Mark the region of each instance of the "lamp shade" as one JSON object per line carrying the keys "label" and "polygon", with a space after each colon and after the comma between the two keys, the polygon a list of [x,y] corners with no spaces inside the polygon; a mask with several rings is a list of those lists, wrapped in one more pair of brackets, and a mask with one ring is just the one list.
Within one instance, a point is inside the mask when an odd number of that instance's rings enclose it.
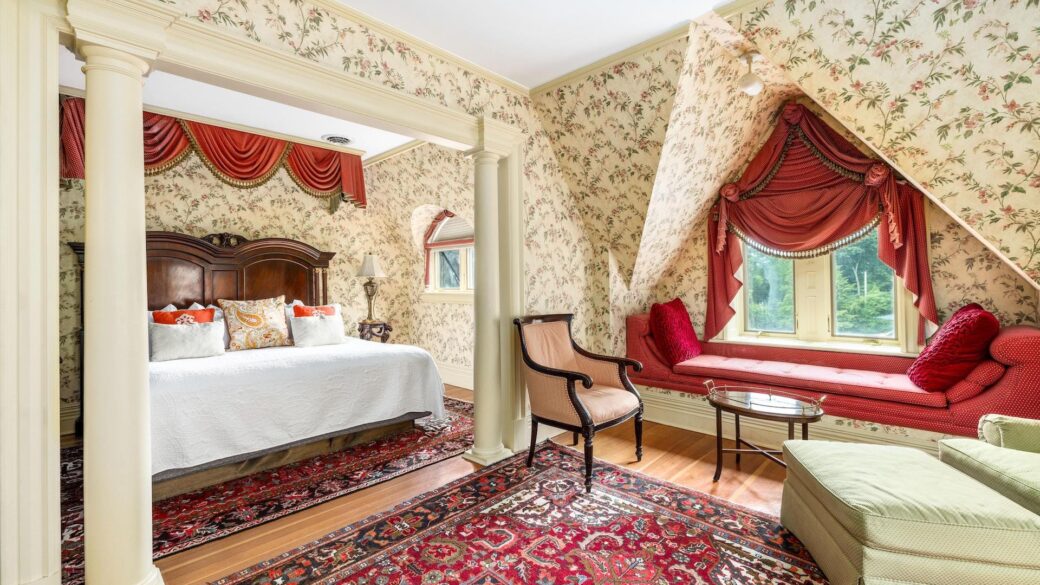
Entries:
{"label": "lamp shade", "polygon": [[357,273],[357,277],[383,278],[386,276],[379,261],[378,257],[372,254],[367,254],[363,257],[363,261]]}

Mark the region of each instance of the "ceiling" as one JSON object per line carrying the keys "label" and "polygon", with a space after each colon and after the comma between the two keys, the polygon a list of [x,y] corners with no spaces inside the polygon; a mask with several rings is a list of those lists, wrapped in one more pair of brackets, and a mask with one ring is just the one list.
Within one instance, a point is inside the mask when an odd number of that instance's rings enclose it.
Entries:
{"label": "ceiling", "polygon": [[719,0],[462,0],[339,0],[340,2],[471,62],[528,87],[532,88],[678,27],[724,3]]}
{"label": "ceiling", "polygon": [[[349,148],[364,151],[364,158],[369,158],[412,141],[413,138],[381,130],[333,117],[159,71],[154,71],[147,77],[143,90],[143,100],[146,107],[160,108],[190,117],[194,116],[302,140],[320,142],[333,149],[337,147],[322,141],[322,135],[329,134],[343,135],[352,139]],[[82,64],[70,50],[61,47],[59,82],[64,87],[80,90],[85,88],[85,77],[81,70]]]}

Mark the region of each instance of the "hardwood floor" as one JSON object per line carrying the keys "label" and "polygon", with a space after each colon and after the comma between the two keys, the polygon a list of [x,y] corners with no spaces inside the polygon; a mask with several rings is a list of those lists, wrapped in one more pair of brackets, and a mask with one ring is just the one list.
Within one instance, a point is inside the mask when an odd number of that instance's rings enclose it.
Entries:
{"label": "hardwood floor", "polygon": [[[286,517],[157,561],[167,585],[191,585],[209,582],[280,554],[368,516],[388,509],[405,500],[469,474],[477,467],[458,456]],[[736,469],[730,455],[720,482],[711,482],[715,466],[714,437],[650,422],[644,424],[644,457],[642,462],[635,463],[632,422],[596,434],[595,450],[597,458],[655,477],[723,498],[774,515],[778,514],[784,470],[761,457],[745,455],[741,470]],[[445,395],[470,402],[473,394],[465,389],[448,386]],[[571,434],[565,433],[552,440],[570,446]]]}

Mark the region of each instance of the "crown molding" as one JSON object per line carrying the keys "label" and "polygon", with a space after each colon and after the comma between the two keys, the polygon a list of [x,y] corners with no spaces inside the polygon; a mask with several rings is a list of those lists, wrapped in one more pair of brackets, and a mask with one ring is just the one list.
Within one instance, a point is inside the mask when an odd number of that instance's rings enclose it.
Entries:
{"label": "crown molding", "polygon": [[530,96],[529,88],[520,83],[486,68],[393,26],[366,13],[335,0],[308,0],[313,4],[332,13],[340,15],[388,36],[396,38],[448,62],[476,74],[487,78],[496,83],[519,93],[524,96]]}
{"label": "crown molding", "polygon": [[365,79],[344,75],[342,71],[259,44],[240,36],[216,30],[210,26],[180,18],[169,30],[167,45],[158,64],[161,70],[334,116],[350,113],[349,119],[355,122],[433,142],[451,148],[464,150],[479,142],[478,118]]}
{"label": "crown molding", "polygon": [[655,49],[688,36],[692,22],[686,22],[679,26],[642,42],[610,55],[530,89],[530,95],[535,96],[550,92],[563,85],[570,83],[608,66],[635,56]]}
{"label": "crown molding", "polygon": [[728,18],[736,14],[745,12],[758,7],[773,0],[734,0],[729,2],[723,3],[718,5],[713,9],[715,13],[724,18]]}
{"label": "crown molding", "polygon": [[[326,142],[294,136],[217,119],[166,108],[152,106],[144,104],[143,111],[164,115],[205,124],[231,129],[285,141],[313,146],[329,150],[338,151],[363,157],[366,151],[347,147]],[[60,94],[76,97],[86,98],[86,91],[62,85],[58,87]]]}
{"label": "crown molding", "polygon": [[363,161],[362,168],[367,168],[371,166],[388,160],[406,153],[427,143],[422,140],[414,140],[389,150],[373,156]]}

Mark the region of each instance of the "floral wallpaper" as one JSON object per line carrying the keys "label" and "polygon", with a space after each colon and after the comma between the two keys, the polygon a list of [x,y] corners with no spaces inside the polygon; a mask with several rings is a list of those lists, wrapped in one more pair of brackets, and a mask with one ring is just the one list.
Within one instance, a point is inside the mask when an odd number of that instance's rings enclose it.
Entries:
{"label": "floral wallpaper", "polygon": [[584,269],[591,257],[591,244],[584,228],[579,205],[570,192],[547,135],[535,113],[529,97],[400,40],[379,33],[331,8],[304,0],[168,0],[162,3],[182,10],[185,17],[218,30],[306,59],[350,76],[362,78],[471,115],[486,115],[520,129],[524,137],[525,291],[528,312],[575,312],[576,336],[583,341],[587,320],[589,288]]}
{"label": "floral wallpaper", "polygon": [[730,22],[752,40],[768,59],[778,64],[814,99],[922,186],[945,207],[999,250],[1002,256],[1036,282],[1040,280],[1040,94],[1034,81],[1040,73],[1040,3],[1036,0],[876,0],[872,2],[825,3],[812,0],[775,1],[730,17]]}
{"label": "floral wallpaper", "polygon": [[605,343],[611,336],[610,307],[612,286],[610,280],[611,266],[618,271],[621,282],[629,282],[643,233],[643,227],[656,175],[678,78],[688,42],[683,38],[624,60],[532,98],[535,109],[543,123],[568,186],[579,207],[584,228],[592,246],[592,255],[585,269],[589,280],[590,315],[587,329],[594,351],[615,351],[613,344]]}
{"label": "floral wallpaper", "polygon": [[[428,144],[365,168],[369,205],[363,210],[343,204],[335,214],[329,214],[326,200],[314,198],[299,189],[283,169],[270,181],[254,189],[237,189],[220,182],[194,154],[178,166],[162,174],[146,178],[146,227],[151,230],[170,230],[199,236],[226,231],[250,238],[283,237],[304,241],[322,250],[336,252],[329,271],[329,301],[341,303],[348,334],[357,335],[357,322],[367,316],[367,301],[355,272],[364,253],[377,253],[389,278],[381,281],[376,303],[376,316],[387,319],[395,327],[390,342],[415,344],[428,350],[438,362],[472,368],[473,316],[471,305],[421,303],[425,259],[412,231],[412,217],[430,209],[449,209],[472,222],[473,181],[471,164],[461,153]],[[69,247],[62,246],[60,288],[61,387],[63,404],[78,401],[79,375],[79,276],[77,260]],[[62,242],[83,241],[84,195],[82,181],[64,181],[62,187],[60,225]]]}

